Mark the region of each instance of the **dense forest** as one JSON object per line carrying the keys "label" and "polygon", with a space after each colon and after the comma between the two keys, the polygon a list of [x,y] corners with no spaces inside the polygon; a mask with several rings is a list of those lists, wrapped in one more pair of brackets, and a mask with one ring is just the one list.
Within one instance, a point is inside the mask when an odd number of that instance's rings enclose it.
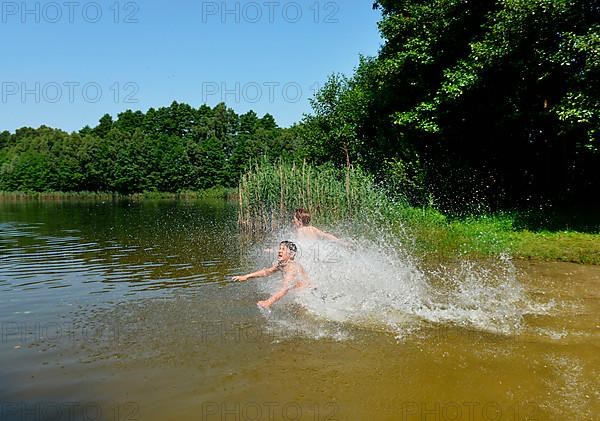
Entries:
{"label": "dense forest", "polygon": [[196,108],[175,102],[168,107],[143,111],[125,111],[114,118],[105,114],[95,128],[85,127],[75,134],[45,127],[0,133],[0,190],[115,191],[125,193],[153,190],[172,191],[200,189],[216,186],[236,186],[240,175],[256,158],[297,160],[346,166],[360,166],[373,174],[389,192],[408,198],[414,205],[433,203],[442,209],[452,209],[476,202],[495,208],[556,204],[562,206],[599,205],[600,177],[600,4],[590,0],[510,0],[498,1],[442,0],[379,0],[372,6],[383,11],[379,29],[384,40],[377,57],[362,57],[352,76],[333,74],[311,101],[312,112],[291,128],[279,128],[271,114],[260,117],[253,112],[238,115],[224,104]]}
{"label": "dense forest", "polygon": [[298,149],[298,141],[293,135],[294,129],[280,129],[271,115],[267,114],[261,118],[251,111],[240,116],[222,103],[213,108],[204,105],[197,109],[188,105],[175,102],[169,106],[144,112],[127,110],[114,119],[108,114],[102,117],[95,128],[85,127],[74,134],[46,127],[18,129],[13,135],[7,132],[0,134],[0,190],[51,191],[111,191],[125,193],[148,191],[164,191],[171,192],[202,189],[218,186],[236,186],[241,173],[251,161],[259,158],[270,159],[291,155]]}

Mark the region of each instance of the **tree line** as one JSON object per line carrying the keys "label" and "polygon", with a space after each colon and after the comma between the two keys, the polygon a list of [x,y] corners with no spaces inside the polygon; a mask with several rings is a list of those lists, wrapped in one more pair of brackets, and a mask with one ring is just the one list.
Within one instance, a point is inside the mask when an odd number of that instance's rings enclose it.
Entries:
{"label": "tree line", "polygon": [[294,130],[280,128],[270,113],[260,117],[253,111],[239,115],[222,103],[213,108],[204,105],[196,109],[189,105],[174,102],[169,106],[143,112],[129,110],[119,114],[115,120],[108,114],[104,115],[96,127],[85,127],[78,132],[70,133],[47,127],[18,129],[15,133],[0,132],[0,190],[13,191],[105,191],[125,193],[148,191],[168,191],[196,190],[219,186],[228,187],[237,185],[240,174],[252,160],[263,159],[271,160],[298,150],[299,140],[294,137]]}

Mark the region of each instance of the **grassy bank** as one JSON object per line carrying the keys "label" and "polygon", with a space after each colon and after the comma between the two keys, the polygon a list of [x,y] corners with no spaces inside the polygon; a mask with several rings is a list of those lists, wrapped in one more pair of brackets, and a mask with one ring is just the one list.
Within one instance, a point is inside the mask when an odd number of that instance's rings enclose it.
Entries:
{"label": "grassy bank", "polygon": [[88,201],[114,201],[125,200],[130,201],[153,200],[195,200],[207,198],[215,198],[232,199],[237,197],[237,189],[217,187],[200,191],[183,191],[174,193],[168,192],[157,192],[153,191],[123,195],[125,194],[106,192],[10,192],[0,191],[0,201],[24,201],[28,200],[51,201],[75,200]]}
{"label": "grassy bank", "polygon": [[374,187],[370,177],[357,169],[346,170],[329,167],[314,167],[304,164],[300,166],[280,162],[275,164],[260,164],[243,177],[239,187],[240,219],[241,226],[250,229],[275,229],[289,222],[291,213],[296,207],[310,208],[315,225],[334,225],[342,221],[352,220],[354,227],[385,226],[388,231],[394,233],[401,242],[418,256],[427,259],[483,258],[509,252],[515,258],[525,258],[595,264],[600,264],[600,218],[594,215],[583,224],[576,218],[567,214],[554,214],[539,212],[532,217],[532,213],[520,212],[453,218],[443,214],[434,208],[416,208],[408,206],[405,202],[393,203],[378,188]]}
{"label": "grassy bank", "polygon": [[[600,264],[600,231],[581,232],[573,230],[554,230],[543,227],[534,230],[520,226],[520,222],[523,218],[523,213],[515,212],[505,214],[489,215],[455,219],[449,218],[432,209],[426,210],[414,208],[403,212],[413,214],[406,222],[406,234],[414,236],[413,245],[418,254],[435,258],[452,258],[460,256],[476,258],[508,253],[515,257],[542,260],[549,260],[593,264]],[[547,226],[551,226],[553,221],[549,220]]]}

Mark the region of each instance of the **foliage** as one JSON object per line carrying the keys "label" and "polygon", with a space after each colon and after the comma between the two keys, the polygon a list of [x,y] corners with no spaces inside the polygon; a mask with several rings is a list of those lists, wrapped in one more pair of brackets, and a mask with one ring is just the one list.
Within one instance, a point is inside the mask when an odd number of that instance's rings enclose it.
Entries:
{"label": "foliage", "polygon": [[297,131],[279,128],[271,114],[259,117],[252,111],[240,116],[223,104],[211,108],[204,105],[197,109],[175,102],[171,106],[142,112],[129,110],[119,114],[115,120],[106,113],[95,128],[85,127],[76,134],[46,127],[18,129],[14,134],[5,131],[0,134],[0,191],[92,191],[128,194],[147,191],[171,192],[236,186],[241,173],[247,168],[251,159],[262,158],[273,160],[285,154],[295,155],[299,146]]}
{"label": "foliage", "polygon": [[340,145],[347,141],[352,159],[383,180],[389,180],[390,162],[400,163],[415,174],[402,188],[418,206],[433,201],[440,209],[453,210],[485,203],[492,207],[544,205],[550,203],[597,203],[600,117],[599,77],[600,7],[590,0],[498,0],[494,1],[454,0],[381,0],[374,3],[384,14],[379,26],[384,43],[376,58],[362,58],[351,78],[334,75],[315,97],[312,114],[305,119],[316,154],[340,162]]}

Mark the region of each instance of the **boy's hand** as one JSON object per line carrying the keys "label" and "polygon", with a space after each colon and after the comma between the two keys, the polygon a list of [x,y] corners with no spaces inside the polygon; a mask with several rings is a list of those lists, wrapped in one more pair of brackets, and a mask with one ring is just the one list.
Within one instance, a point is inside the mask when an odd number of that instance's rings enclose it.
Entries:
{"label": "boy's hand", "polygon": [[264,301],[259,301],[258,300],[257,305],[263,308],[268,309],[270,307],[271,303],[270,304],[269,300],[262,300]]}
{"label": "boy's hand", "polygon": [[232,279],[234,281],[243,282],[247,280],[248,279],[247,276],[243,275],[239,275],[241,276],[233,276]]}

